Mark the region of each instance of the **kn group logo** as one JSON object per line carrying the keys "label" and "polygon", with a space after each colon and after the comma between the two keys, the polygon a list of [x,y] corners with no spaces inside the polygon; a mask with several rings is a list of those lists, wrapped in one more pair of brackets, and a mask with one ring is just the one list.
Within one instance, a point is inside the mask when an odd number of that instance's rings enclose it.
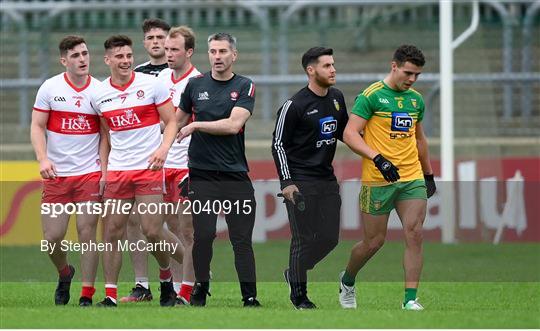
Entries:
{"label": "kn group logo", "polygon": [[319,148],[325,145],[332,145],[336,143],[336,139],[333,133],[337,131],[337,120],[333,116],[330,116],[319,119],[320,136],[320,140],[316,141],[316,147]]}
{"label": "kn group logo", "polygon": [[412,128],[413,124],[413,119],[408,113],[402,112],[393,112],[392,114],[391,129],[392,131],[405,132],[409,132],[409,129]]}

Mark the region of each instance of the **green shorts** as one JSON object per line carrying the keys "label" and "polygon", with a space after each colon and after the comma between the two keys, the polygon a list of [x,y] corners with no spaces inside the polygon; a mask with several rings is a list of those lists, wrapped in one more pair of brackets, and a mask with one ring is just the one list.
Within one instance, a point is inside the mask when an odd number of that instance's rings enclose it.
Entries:
{"label": "green shorts", "polygon": [[427,199],[427,195],[425,182],[422,178],[417,180],[403,182],[399,182],[384,186],[370,186],[362,185],[362,186],[359,196],[361,211],[373,215],[378,215],[389,214],[395,207],[395,201],[414,199]]}

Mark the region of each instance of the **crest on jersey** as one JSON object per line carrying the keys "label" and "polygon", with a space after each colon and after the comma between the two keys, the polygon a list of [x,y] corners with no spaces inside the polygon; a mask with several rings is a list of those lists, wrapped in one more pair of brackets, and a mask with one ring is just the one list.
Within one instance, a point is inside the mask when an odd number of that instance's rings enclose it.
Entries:
{"label": "crest on jersey", "polygon": [[84,124],[86,121],[86,116],[82,115],[78,115],[77,120],[79,123]]}
{"label": "crest on jersey", "polygon": [[145,94],[143,90],[138,90],[136,94],[138,99],[139,99],[139,100],[144,98]]}
{"label": "crest on jersey", "polygon": [[373,202],[373,206],[375,210],[379,210],[381,208],[382,202],[377,200]]}
{"label": "crest on jersey", "polygon": [[337,100],[335,99],[333,99],[333,102],[336,110],[338,111],[340,110],[340,106]]}
{"label": "crest on jersey", "polygon": [[128,109],[126,110],[125,111],[125,115],[127,119],[129,119],[133,118],[133,109]]}
{"label": "crest on jersey", "polygon": [[231,99],[232,101],[236,101],[238,99],[239,93],[236,91],[232,91],[230,94]]}
{"label": "crest on jersey", "polygon": [[412,106],[415,108],[417,108],[417,100],[415,99],[411,99]]}

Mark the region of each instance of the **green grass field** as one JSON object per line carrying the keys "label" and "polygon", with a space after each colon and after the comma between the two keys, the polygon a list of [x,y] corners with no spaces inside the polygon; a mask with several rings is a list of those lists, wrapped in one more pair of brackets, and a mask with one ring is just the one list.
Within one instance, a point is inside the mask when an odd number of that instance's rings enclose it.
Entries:
{"label": "green grass field", "polygon": [[[255,245],[259,283],[259,298],[264,307],[257,309],[243,309],[235,276],[230,245],[226,242],[216,242],[212,268],[215,280],[212,284],[212,294],[205,308],[178,307],[161,309],[157,300],[142,304],[122,304],[116,309],[80,309],[77,304],[81,283],[73,283],[71,302],[65,307],[54,307],[52,298],[55,285],[55,272],[46,256],[36,247],[0,247],[0,327],[5,328],[540,328],[540,244],[507,244],[496,246],[488,244],[461,244],[457,245],[425,244],[424,278],[419,291],[420,300],[426,309],[422,312],[405,312],[400,309],[403,292],[401,264],[402,243],[388,243],[358,276],[358,310],[342,311],[337,300],[337,275],[347,260],[352,242],[344,241],[310,274],[309,296],[320,308],[314,311],[295,311],[288,300],[288,290],[280,275],[287,261],[287,242],[281,241]],[[127,294],[132,286],[132,273],[129,262],[125,259],[119,289],[119,296]],[[157,271],[151,272],[154,297],[160,296],[157,290]],[[103,284],[99,282],[94,300],[101,300],[103,296]],[[72,254],[69,259],[77,265],[77,254]],[[150,270],[156,270],[155,263],[150,259]],[[98,270],[98,281],[102,280],[102,273]]]}

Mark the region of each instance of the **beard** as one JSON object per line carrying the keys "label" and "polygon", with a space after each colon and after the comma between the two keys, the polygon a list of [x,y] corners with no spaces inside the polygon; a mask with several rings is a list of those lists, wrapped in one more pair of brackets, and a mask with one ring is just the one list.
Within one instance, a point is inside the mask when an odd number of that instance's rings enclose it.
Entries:
{"label": "beard", "polygon": [[317,73],[316,71],[315,73],[315,81],[317,84],[318,85],[324,88],[328,88],[334,85],[335,83],[330,81],[330,79],[329,78],[325,78]]}

